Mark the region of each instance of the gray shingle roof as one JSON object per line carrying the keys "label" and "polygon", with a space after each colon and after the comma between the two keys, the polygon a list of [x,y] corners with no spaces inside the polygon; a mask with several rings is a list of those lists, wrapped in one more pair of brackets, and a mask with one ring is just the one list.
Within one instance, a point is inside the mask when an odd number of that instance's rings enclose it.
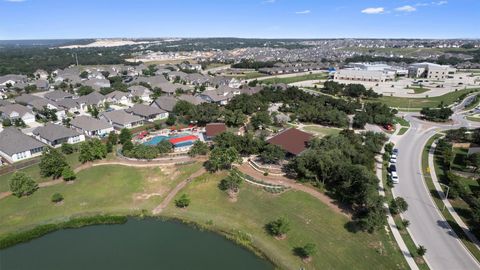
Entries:
{"label": "gray shingle roof", "polygon": [[101,115],[110,121],[119,124],[124,125],[132,123],[139,122],[143,120],[141,117],[134,115],[130,114],[123,110],[117,110],[115,111],[105,112]]}
{"label": "gray shingle roof", "polygon": [[42,98],[34,95],[28,94],[23,94],[23,95],[16,97],[15,100],[16,103],[24,104],[28,104],[34,100],[39,99],[41,99]]}
{"label": "gray shingle roof", "polygon": [[76,131],[69,128],[51,123],[47,123],[45,126],[39,127],[33,130],[33,134],[47,140],[52,142],[53,141],[65,138],[73,137],[76,136],[81,135],[80,133]]}
{"label": "gray shingle roof", "polygon": [[8,127],[3,130],[0,134],[0,151],[1,151],[11,156],[11,155],[22,152],[41,147],[45,147],[45,145],[39,141],[29,136],[24,134],[19,130],[12,127]]}
{"label": "gray shingle roof", "polygon": [[88,116],[78,116],[71,120],[70,124],[73,126],[83,130],[90,131],[94,131],[104,129],[112,128],[113,126],[108,123],[108,122],[90,117]]}
{"label": "gray shingle roof", "polygon": [[87,95],[83,96],[82,96],[76,101],[79,103],[84,103],[87,105],[96,105],[100,102],[105,100],[105,96],[97,92],[93,92]]}
{"label": "gray shingle roof", "polygon": [[168,96],[161,96],[154,101],[152,105],[155,105],[161,109],[166,110],[164,111],[170,112],[172,111],[177,102],[177,101],[174,97]]}
{"label": "gray shingle roof", "polygon": [[67,98],[73,98],[73,95],[67,92],[59,90],[54,90],[56,91],[52,91],[45,94],[44,97],[51,100],[56,101]]}
{"label": "gray shingle roof", "polygon": [[167,112],[159,108],[150,106],[143,104],[135,104],[134,106],[125,110],[128,113],[132,113],[132,114],[144,117],[149,117],[163,113]]}
{"label": "gray shingle roof", "polygon": [[190,103],[196,105],[198,105],[205,102],[204,100],[196,96],[184,94],[183,94],[179,96],[178,95],[178,100],[182,100]]}
{"label": "gray shingle roof", "polygon": [[26,113],[29,113],[33,115],[33,112],[29,108],[19,104],[9,104],[11,105],[7,105],[0,107],[0,113],[3,114],[9,115],[13,112],[17,112],[19,115],[19,117],[23,117]]}

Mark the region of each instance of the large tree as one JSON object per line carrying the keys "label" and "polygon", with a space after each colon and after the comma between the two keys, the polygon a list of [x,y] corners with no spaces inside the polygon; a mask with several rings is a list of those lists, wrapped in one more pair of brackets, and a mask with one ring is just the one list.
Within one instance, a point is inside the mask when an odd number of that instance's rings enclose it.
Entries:
{"label": "large tree", "polygon": [[229,175],[220,181],[219,186],[220,190],[227,191],[229,194],[234,193],[238,193],[238,192],[243,180],[238,170],[236,169],[232,169]]}
{"label": "large tree", "polygon": [[235,148],[231,147],[225,149],[220,147],[216,147],[210,152],[209,159],[206,164],[207,170],[214,172],[220,170],[226,169],[230,169],[233,163],[240,161],[240,157],[237,150]]}
{"label": "large tree", "polygon": [[276,145],[271,144],[267,144],[264,148],[260,154],[260,157],[264,163],[277,163],[281,161],[281,160],[285,158],[285,152],[283,149]]}
{"label": "large tree", "polygon": [[268,223],[266,226],[267,231],[272,235],[274,236],[281,237],[285,236],[290,230],[291,229],[289,220],[285,217],[281,217]]}
{"label": "large tree", "polygon": [[39,165],[40,169],[40,172],[43,177],[50,177],[57,178],[61,176],[63,171],[63,168],[68,166],[67,161],[66,163],[65,158],[57,149],[49,148],[43,152],[43,154]]}
{"label": "large tree", "polygon": [[15,172],[9,181],[10,190],[14,196],[20,197],[32,194],[33,193],[38,189],[38,184],[28,175],[23,172]]}
{"label": "large tree", "polygon": [[118,137],[119,142],[123,145],[124,144],[132,139],[132,135],[130,130],[125,128],[123,128],[120,132],[119,136]]}
{"label": "large tree", "polygon": [[105,145],[98,139],[93,139],[80,143],[80,149],[79,160],[82,164],[83,163],[96,160],[105,158],[107,154],[107,150]]}

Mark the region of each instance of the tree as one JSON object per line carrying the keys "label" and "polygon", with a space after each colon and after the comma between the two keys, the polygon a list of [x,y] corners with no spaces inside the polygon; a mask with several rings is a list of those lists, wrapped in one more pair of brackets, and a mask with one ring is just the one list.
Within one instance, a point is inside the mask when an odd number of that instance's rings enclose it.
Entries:
{"label": "tree", "polygon": [[480,169],[480,153],[474,153],[470,155],[469,155],[467,159],[469,165],[473,167],[474,167],[474,172],[475,172]]}
{"label": "tree", "polygon": [[60,147],[62,153],[65,154],[72,154],[74,151],[75,150],[73,146],[72,145],[65,142],[63,144],[62,142],[61,149]]}
{"label": "tree", "polygon": [[260,153],[260,157],[264,163],[277,163],[281,160],[285,158],[285,152],[283,149],[276,145],[271,144],[267,144],[264,148],[262,152]]}
{"label": "tree", "polygon": [[252,125],[255,129],[264,128],[272,124],[272,120],[268,112],[266,111],[260,111],[251,117],[251,123]]}
{"label": "tree", "polygon": [[122,146],[122,153],[128,153],[126,152],[131,151],[135,148],[134,147],[133,143],[129,140],[130,141],[126,141]]}
{"label": "tree", "polygon": [[105,145],[98,139],[93,139],[81,143],[80,145],[80,149],[79,160],[81,163],[97,160],[105,158],[107,154],[107,150]]}
{"label": "tree", "polygon": [[49,177],[58,178],[62,176],[62,172],[64,167],[68,166],[63,155],[57,150],[52,148],[49,148],[43,152],[39,166],[40,168],[40,174],[44,177]]}
{"label": "tree", "polygon": [[298,247],[294,249],[295,254],[303,259],[307,259],[309,258],[316,253],[316,245],[312,243],[307,243],[306,245],[302,247]]}
{"label": "tree", "polygon": [[88,78],[89,73],[86,71],[82,71],[79,76],[79,77],[84,79]]}
{"label": "tree", "polygon": [[230,169],[232,164],[232,163],[240,161],[240,157],[237,150],[235,148],[231,147],[227,148],[228,149],[223,149],[219,147],[215,147],[210,153],[209,159],[206,164],[207,169],[212,172],[213,172],[224,169]]}
{"label": "tree", "polygon": [[389,207],[392,214],[395,215],[402,213],[408,210],[408,203],[401,197],[397,197],[390,202],[390,206]]}
{"label": "tree", "polygon": [[81,86],[76,90],[78,91],[76,91],[79,96],[82,96],[87,95],[95,91],[92,87],[88,86]]}
{"label": "tree", "polygon": [[119,142],[123,145],[124,144],[128,141],[131,141],[132,139],[132,135],[130,130],[125,128],[123,128],[120,132],[119,136],[118,137]]}
{"label": "tree", "polygon": [[449,108],[442,105],[440,108],[430,108],[426,107],[421,110],[420,112],[423,117],[427,120],[437,122],[444,122],[448,120],[453,113],[453,111]]}
{"label": "tree", "polygon": [[164,141],[159,142],[156,147],[158,150],[160,154],[164,154],[169,153],[173,151],[173,144],[167,140],[162,140]]}
{"label": "tree", "polygon": [[167,126],[168,125],[171,126],[175,125],[176,121],[176,119],[175,115],[171,114],[170,113],[166,121]]}
{"label": "tree", "polygon": [[290,223],[288,219],[283,217],[282,217],[270,222],[266,225],[266,227],[267,231],[272,235],[278,237],[284,237],[290,230]]}
{"label": "tree", "polygon": [[423,245],[419,245],[417,248],[417,254],[422,257],[426,254],[427,250]]}
{"label": "tree", "polygon": [[90,106],[89,108],[88,106],[88,111],[91,115],[94,118],[98,118],[99,112],[96,106]]}
{"label": "tree", "polygon": [[188,153],[191,157],[194,157],[198,155],[205,155],[208,153],[209,149],[208,144],[199,140],[198,139],[190,149]]}
{"label": "tree", "polygon": [[7,127],[12,126],[12,123],[10,119],[6,118],[4,120],[3,118],[2,125],[3,127]]}
{"label": "tree", "polygon": [[240,126],[244,124],[247,118],[245,114],[243,114],[241,110],[237,110],[233,111],[229,110],[225,110],[224,112],[225,122],[228,126],[236,126],[234,127]]}
{"label": "tree", "polygon": [[118,138],[117,134],[113,131],[111,131],[108,136],[107,139],[107,141],[111,143],[113,145],[119,144],[118,143]]}
{"label": "tree", "polygon": [[175,205],[180,208],[185,208],[189,206],[191,201],[187,194],[183,194],[178,198],[180,199],[175,200]]}
{"label": "tree", "polygon": [[236,169],[232,169],[229,175],[225,178],[220,181],[219,186],[220,190],[225,191],[226,191],[230,194],[231,193],[238,193],[238,192],[243,180],[241,176],[240,178],[239,171]]}
{"label": "tree", "polygon": [[14,173],[9,181],[9,184],[10,190],[14,196],[19,197],[26,196],[31,194],[35,192],[38,188],[38,184],[28,175],[23,172],[18,171]]}
{"label": "tree", "polygon": [[66,181],[71,181],[76,179],[76,176],[74,172],[70,167],[71,166],[65,166],[62,171],[62,178]]}
{"label": "tree", "polygon": [[64,200],[63,194],[62,196],[60,193],[54,193],[51,198],[51,201],[55,203],[58,203]]}

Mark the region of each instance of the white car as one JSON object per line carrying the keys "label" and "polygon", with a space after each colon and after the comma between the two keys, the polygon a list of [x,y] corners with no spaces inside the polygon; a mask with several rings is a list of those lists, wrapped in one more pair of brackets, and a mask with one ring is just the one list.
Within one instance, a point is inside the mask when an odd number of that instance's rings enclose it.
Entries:
{"label": "white car", "polygon": [[392,171],[390,176],[392,181],[394,184],[398,184],[399,182],[399,180],[398,175],[396,171]]}
{"label": "white car", "polygon": [[389,161],[391,164],[396,164],[397,160],[396,156],[392,156]]}

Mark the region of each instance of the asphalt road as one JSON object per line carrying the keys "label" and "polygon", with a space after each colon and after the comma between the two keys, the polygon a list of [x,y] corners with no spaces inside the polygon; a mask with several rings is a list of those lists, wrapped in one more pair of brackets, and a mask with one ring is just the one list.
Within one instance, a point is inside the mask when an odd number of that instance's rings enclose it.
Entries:
{"label": "asphalt road", "polygon": [[421,156],[425,145],[429,138],[439,131],[464,126],[472,128],[478,124],[470,123],[465,120],[462,115],[457,114],[453,116],[454,124],[446,125],[441,125],[422,121],[418,119],[413,115],[409,114],[405,118],[410,121],[411,127],[408,132],[398,139],[396,146],[399,150],[399,155],[397,161],[397,169],[400,181],[394,188],[394,195],[402,197],[408,202],[409,207],[408,211],[404,213],[404,217],[410,221],[409,229],[412,237],[417,244],[425,246],[427,251],[425,258],[430,267],[435,270],[440,269],[450,270],[455,269],[480,269],[480,265],[470,254],[460,241],[437,209],[424,182],[422,175],[421,162]]}

